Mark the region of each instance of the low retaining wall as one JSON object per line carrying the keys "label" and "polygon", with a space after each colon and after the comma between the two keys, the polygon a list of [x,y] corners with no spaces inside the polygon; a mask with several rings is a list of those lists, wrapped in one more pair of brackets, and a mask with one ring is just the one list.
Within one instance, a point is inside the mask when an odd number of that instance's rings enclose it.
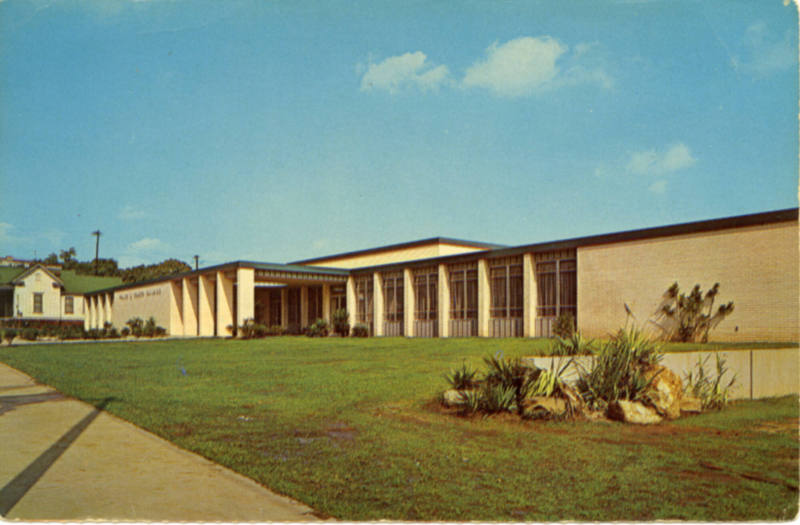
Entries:
{"label": "low retaining wall", "polygon": [[[706,359],[705,371],[716,377],[716,354],[720,354],[729,370],[724,377],[726,383],[735,374],[736,378],[731,397],[733,399],[753,399],[794,394],[800,394],[800,349],[796,348],[780,349],[732,350],[673,353],[665,354],[661,363],[684,379],[687,373],[695,370],[698,362]],[[570,357],[532,357],[526,359],[538,367],[549,369],[554,359],[556,367],[563,366]],[[571,365],[565,372],[563,377],[569,381],[574,381],[578,377],[575,365]],[[575,356],[575,361],[588,368],[591,361],[591,356]]]}

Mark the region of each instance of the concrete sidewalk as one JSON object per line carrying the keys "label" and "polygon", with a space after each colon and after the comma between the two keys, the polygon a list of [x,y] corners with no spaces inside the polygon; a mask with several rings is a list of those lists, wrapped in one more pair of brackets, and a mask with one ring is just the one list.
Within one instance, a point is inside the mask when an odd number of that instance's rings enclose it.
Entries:
{"label": "concrete sidewalk", "polygon": [[312,509],[290,499],[273,493],[249,479],[168,442],[88,404],[63,396],[50,387],[38,385],[28,376],[0,362],[0,516],[7,520],[84,520],[88,519],[138,521],[317,521]]}

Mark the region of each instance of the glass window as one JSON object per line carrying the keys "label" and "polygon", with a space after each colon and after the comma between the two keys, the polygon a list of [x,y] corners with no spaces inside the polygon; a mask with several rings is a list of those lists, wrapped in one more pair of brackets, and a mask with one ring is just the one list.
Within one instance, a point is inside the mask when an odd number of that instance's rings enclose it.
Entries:
{"label": "glass window", "polygon": [[414,280],[416,304],[415,311],[415,318],[418,320],[434,320],[438,318],[438,275],[435,269],[425,271],[416,275]]}
{"label": "glass window", "polygon": [[43,293],[33,293],[33,313],[43,313]]}
{"label": "glass window", "polygon": [[521,259],[517,257],[492,262],[489,270],[490,276],[490,289],[491,303],[490,314],[492,318],[518,318],[523,316],[523,280]]}
{"label": "glass window", "polygon": [[383,277],[384,309],[384,317],[387,322],[403,321],[404,305],[404,297],[403,278],[402,274],[388,274]]}
{"label": "glass window", "polygon": [[372,276],[358,277],[355,284],[356,286],[357,310],[356,315],[356,322],[361,323],[370,323],[373,319],[373,290],[374,288]]}
{"label": "glass window", "polygon": [[72,296],[65,296],[65,314],[73,314],[74,312],[74,297]]}
{"label": "glass window", "polygon": [[477,269],[473,266],[457,266],[449,269],[450,294],[450,319],[477,319],[477,292],[478,288],[477,277]]}

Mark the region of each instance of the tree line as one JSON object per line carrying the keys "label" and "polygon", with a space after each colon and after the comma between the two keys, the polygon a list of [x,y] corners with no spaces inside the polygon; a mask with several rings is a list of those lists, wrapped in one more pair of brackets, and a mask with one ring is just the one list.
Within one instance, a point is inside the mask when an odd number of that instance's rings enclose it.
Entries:
{"label": "tree line", "polygon": [[119,268],[117,261],[112,258],[100,258],[88,261],[79,261],[76,257],[77,253],[73,246],[66,250],[61,250],[58,255],[53,252],[40,262],[47,264],[61,264],[64,270],[74,270],[76,274],[121,277],[124,282],[129,283],[146,281],[180,273],[191,271],[191,266],[177,259],[171,258],[155,264],[143,265],[127,268]]}

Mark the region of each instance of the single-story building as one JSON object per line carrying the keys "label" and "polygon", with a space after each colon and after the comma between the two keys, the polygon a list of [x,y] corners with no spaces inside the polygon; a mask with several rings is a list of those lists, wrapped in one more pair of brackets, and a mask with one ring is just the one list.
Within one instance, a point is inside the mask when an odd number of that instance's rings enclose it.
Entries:
{"label": "single-story building", "polygon": [[0,321],[9,322],[32,322],[36,324],[83,324],[86,310],[84,294],[101,289],[106,289],[122,284],[121,278],[79,275],[71,270],[62,270],[61,265],[47,265],[34,261],[27,261],[4,257],[0,263]]}
{"label": "single-story building", "polygon": [[173,336],[231,336],[248,319],[297,331],[319,318],[330,320],[334,310],[346,307],[352,324],[365,323],[373,336],[440,337],[531,337],[552,335],[553,323],[561,314],[570,313],[585,336],[601,338],[625,324],[630,311],[640,325],[647,325],[655,315],[664,293],[675,281],[687,292],[697,283],[705,290],[720,282],[719,303],[734,301],[735,311],[711,334],[714,341],[800,341],[800,257],[797,207],[791,209],[518,246],[504,246],[445,238],[433,238],[281,264],[244,261],[231,262],[142,283],[117,286],[85,293],[85,328],[101,327],[108,321],[119,329],[132,317],[153,318]]}

